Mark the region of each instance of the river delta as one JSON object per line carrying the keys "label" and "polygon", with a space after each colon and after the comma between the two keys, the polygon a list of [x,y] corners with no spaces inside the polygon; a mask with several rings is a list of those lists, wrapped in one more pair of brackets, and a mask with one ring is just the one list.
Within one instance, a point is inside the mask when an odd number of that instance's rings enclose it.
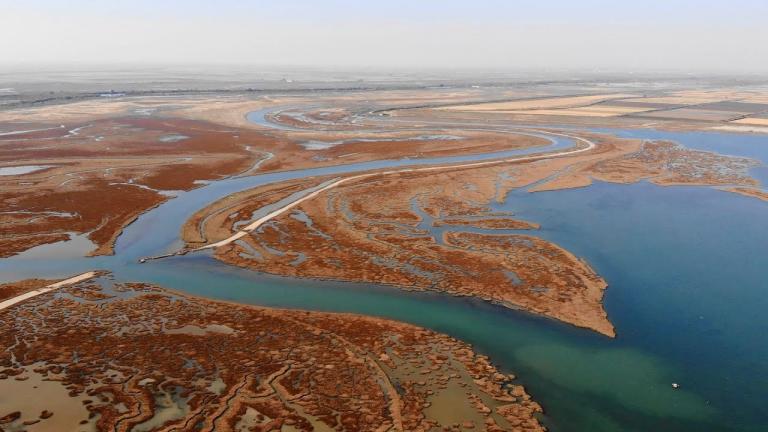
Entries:
{"label": "river delta", "polygon": [[[768,232],[764,225],[768,154],[765,136],[718,123],[687,123],[677,114],[650,128],[624,109],[642,102],[630,94],[525,98],[477,104],[478,91],[434,92],[430,94],[435,106],[425,106],[423,91],[260,98],[128,98],[107,103],[96,101],[1,113],[0,157],[4,168],[0,242],[0,301],[32,294],[0,311],[5,339],[0,374],[0,395],[0,428],[7,430],[466,430],[759,430],[766,421],[762,402],[768,397],[768,352],[758,339],[768,323],[764,315]],[[29,402],[43,388],[52,395],[49,407]],[[92,271],[94,277],[45,289],[65,278]],[[724,94],[660,96],[715,99]]]}

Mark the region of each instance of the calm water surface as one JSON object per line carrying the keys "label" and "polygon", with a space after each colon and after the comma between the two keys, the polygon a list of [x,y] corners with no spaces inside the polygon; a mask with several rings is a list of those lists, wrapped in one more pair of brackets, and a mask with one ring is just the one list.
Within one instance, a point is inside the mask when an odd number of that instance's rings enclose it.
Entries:
{"label": "calm water surface", "polygon": [[[263,275],[225,266],[204,255],[181,257],[139,265],[134,262],[140,256],[158,253],[174,246],[179,227],[188,215],[218,197],[256,184],[311,175],[348,172],[415,161],[384,161],[339,168],[325,168],[222,181],[185,194],[142,216],[118,241],[116,256],[85,259],[72,257],[52,258],[46,262],[24,256],[0,261],[0,279],[53,275],[67,275],[95,268],[111,269],[119,279],[152,282],[203,296],[271,306],[353,312],[393,318],[444,332],[471,343],[507,370],[515,372],[547,412],[545,422],[554,431],[637,431],[660,430],[689,431],[714,430],[765,431],[768,420],[765,404],[768,399],[768,296],[768,203],[712,189],[692,187],[660,187],[645,183],[630,185],[597,184],[583,189],[535,193],[516,190],[498,208],[543,225],[537,235],[555,242],[587,260],[610,284],[604,303],[619,336],[614,340],[550,320],[472,300],[427,293],[410,293],[382,286],[292,279]],[[687,146],[768,161],[768,137],[760,136],[642,131],[610,131],[650,139],[673,139]],[[670,388],[673,381],[682,384],[680,391]]]}

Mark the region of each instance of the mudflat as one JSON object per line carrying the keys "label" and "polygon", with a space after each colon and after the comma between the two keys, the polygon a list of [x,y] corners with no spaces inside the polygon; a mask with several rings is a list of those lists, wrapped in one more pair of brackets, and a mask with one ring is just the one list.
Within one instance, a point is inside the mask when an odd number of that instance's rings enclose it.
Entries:
{"label": "mudflat", "polygon": [[[410,325],[358,315],[279,310],[210,301],[139,283],[118,283],[105,276],[100,279],[62,288],[57,295],[44,294],[1,312],[0,396],[12,389],[18,397],[3,400],[0,422],[3,428],[53,430],[64,425],[102,430],[138,430],[168,428],[224,431],[289,429],[296,430],[415,430],[455,426],[496,431],[509,430],[544,431],[535,414],[542,410],[510,376],[497,370],[486,357],[474,353],[468,345],[450,337]],[[39,401],[33,405],[26,403],[31,398]]]}

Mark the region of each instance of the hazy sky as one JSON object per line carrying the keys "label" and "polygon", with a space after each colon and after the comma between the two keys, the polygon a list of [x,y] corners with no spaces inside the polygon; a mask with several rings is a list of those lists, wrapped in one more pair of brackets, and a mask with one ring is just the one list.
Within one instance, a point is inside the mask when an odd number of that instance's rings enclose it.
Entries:
{"label": "hazy sky", "polygon": [[245,0],[0,0],[0,63],[52,62],[230,63],[337,67],[410,68],[534,68],[621,69],[626,70],[671,69],[695,72],[715,70],[751,72],[768,71],[768,0],[611,0],[497,0],[384,0],[380,1],[310,0],[249,1]]}

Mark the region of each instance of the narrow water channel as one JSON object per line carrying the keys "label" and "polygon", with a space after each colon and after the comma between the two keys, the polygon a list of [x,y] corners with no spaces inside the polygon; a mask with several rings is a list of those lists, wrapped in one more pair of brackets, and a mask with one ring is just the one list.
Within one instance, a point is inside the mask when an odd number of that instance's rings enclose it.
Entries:
{"label": "narrow water channel", "polygon": [[[607,280],[606,309],[618,332],[616,340],[547,319],[473,300],[432,293],[407,292],[390,287],[269,276],[227,266],[204,255],[179,257],[138,265],[138,257],[163,253],[178,246],[179,227],[194,211],[228,194],[263,184],[291,179],[409,165],[447,163],[499,158],[562,149],[572,145],[571,140],[556,136],[551,144],[544,147],[491,154],[430,159],[379,161],[222,180],[182,194],[144,215],[126,229],[117,244],[115,257],[83,258],[52,255],[45,261],[33,257],[35,252],[0,261],[0,280],[62,276],[93,269],[110,269],[119,280],[144,281],[207,297],[275,307],[351,312],[391,318],[442,331],[468,342],[503,368],[516,374],[546,411],[545,423],[554,431],[763,430],[768,421],[764,405],[768,398],[768,313],[768,223],[768,203],[712,189],[695,187],[659,187],[646,183],[619,185],[602,183],[576,190],[530,193],[520,188],[494,209],[513,212],[520,218],[543,225],[537,234],[583,257]],[[768,161],[768,138],[719,134],[698,149],[729,145],[728,154],[746,154]],[[676,140],[691,148],[702,142],[699,136],[654,132],[640,138]],[[750,154],[755,145],[763,145],[767,153]],[[673,391],[670,383],[679,382],[683,388]]]}

